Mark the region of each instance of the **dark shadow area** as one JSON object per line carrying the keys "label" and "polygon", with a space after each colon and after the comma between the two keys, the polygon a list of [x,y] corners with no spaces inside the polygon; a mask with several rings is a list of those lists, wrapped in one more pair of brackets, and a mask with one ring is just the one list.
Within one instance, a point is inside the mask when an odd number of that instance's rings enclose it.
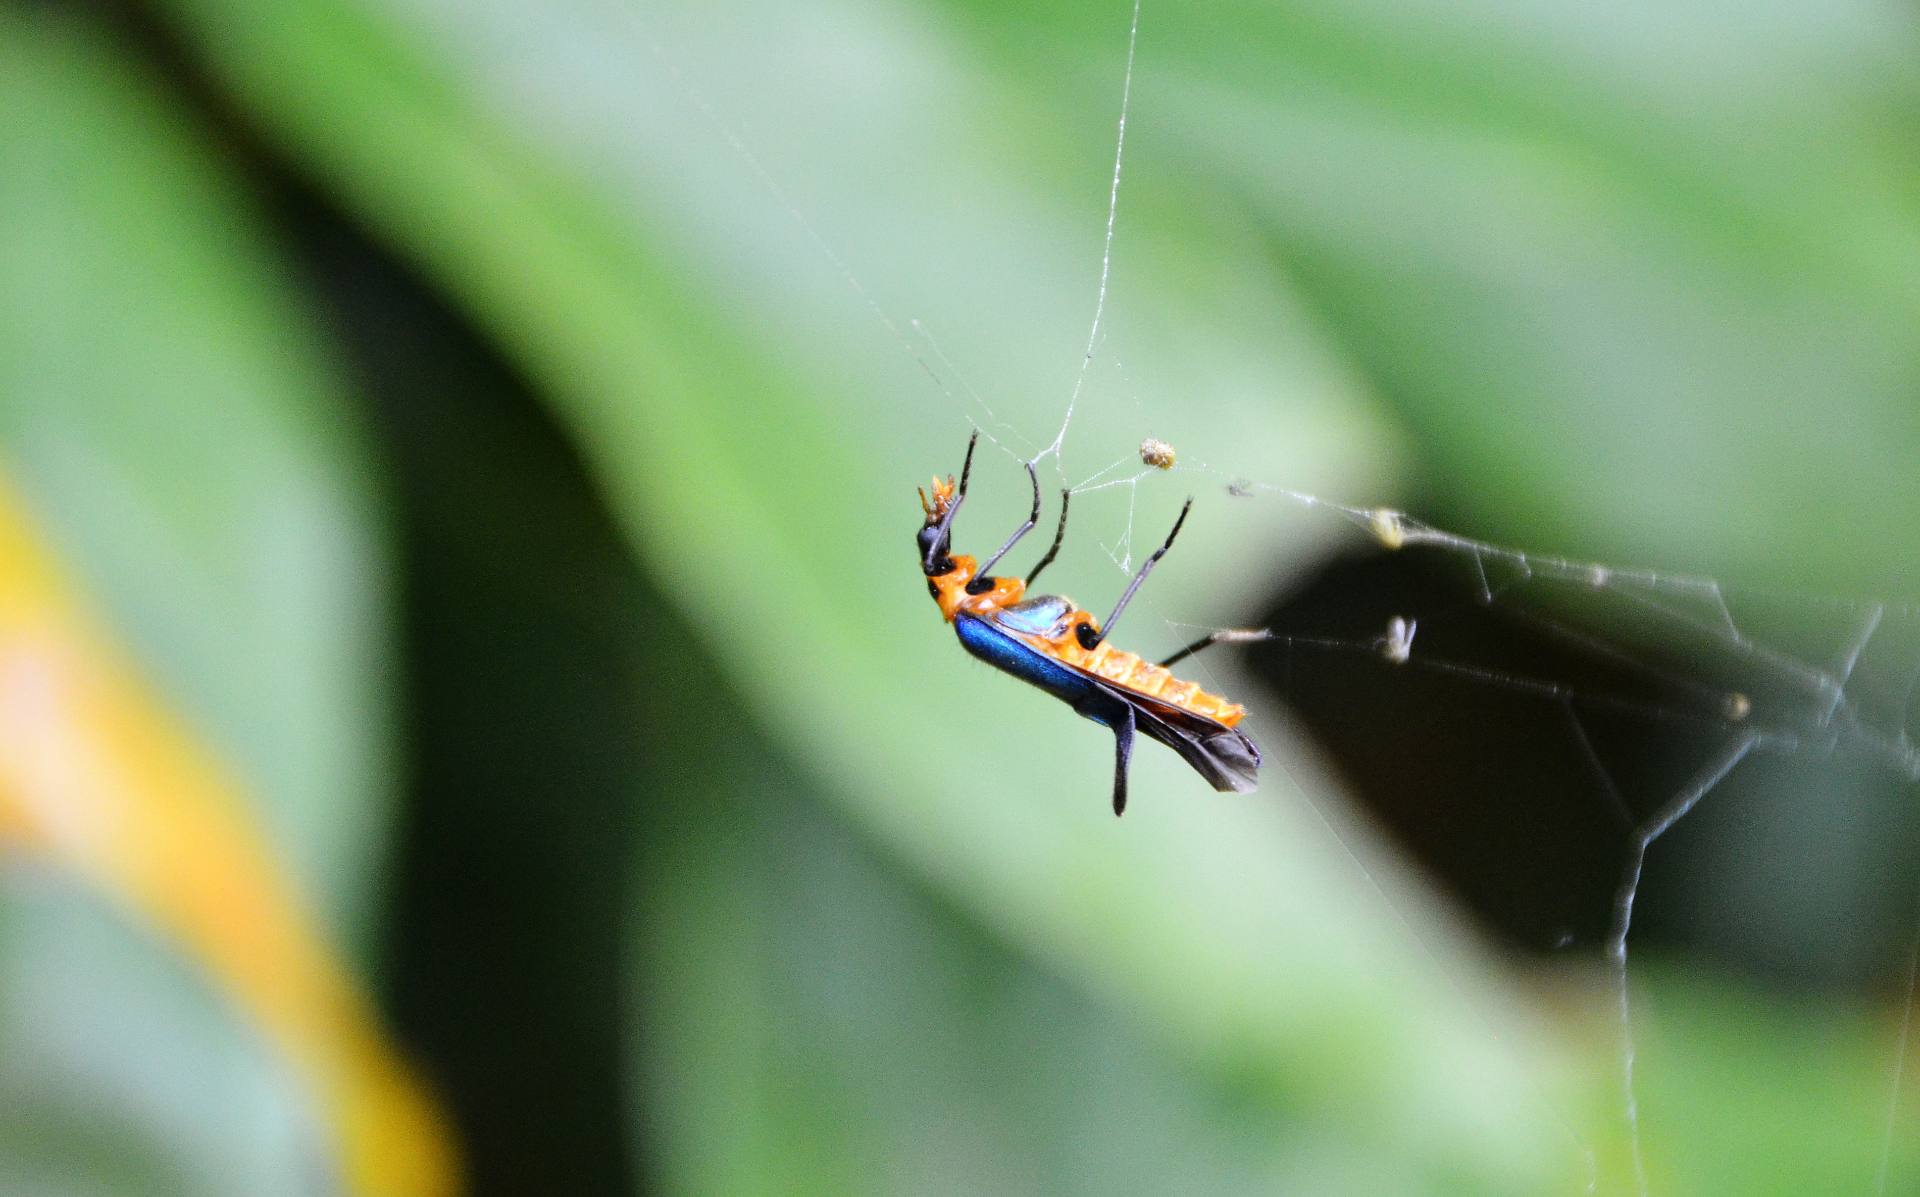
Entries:
{"label": "dark shadow area", "polygon": [[644,708],[638,680],[650,675],[644,613],[659,608],[589,485],[579,459],[523,385],[478,336],[408,274],[326,213],[296,204],[298,242],[352,350],[398,493],[404,560],[411,787],[388,929],[387,988],[399,1031],[429,1063],[458,1122],[475,1193],[631,1193],[635,1186],[627,1150],[625,959]]}
{"label": "dark shadow area", "polygon": [[[1633,921],[1633,950],[1685,952],[1792,990],[1899,986],[1917,910],[1908,867],[1920,830],[1911,808],[1915,788],[1858,745],[1821,741],[1819,693],[1676,615],[1600,587],[1545,586],[1487,566],[1497,602],[1481,603],[1482,579],[1470,554],[1413,547],[1339,559],[1269,610],[1263,622],[1280,634],[1341,642],[1342,649],[1273,642],[1250,649],[1252,663],[1331,758],[1362,805],[1432,877],[1501,938],[1525,952],[1599,953],[1606,939],[1633,832],[1690,790],[1744,734],[1791,731],[1806,743],[1794,751],[1751,753],[1650,848]],[[1736,606],[1740,626],[1808,661],[1822,660],[1821,630],[1792,626],[1805,601],[1782,613]],[[1411,657],[1403,664],[1369,649],[1395,617],[1418,621]],[[1848,692],[1898,728],[1897,692],[1881,703],[1864,660]]]}

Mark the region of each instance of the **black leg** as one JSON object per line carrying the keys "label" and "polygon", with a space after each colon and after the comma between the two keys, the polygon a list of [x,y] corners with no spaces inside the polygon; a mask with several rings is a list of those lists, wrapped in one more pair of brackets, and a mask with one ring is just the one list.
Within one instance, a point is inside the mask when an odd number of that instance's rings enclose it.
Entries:
{"label": "black leg", "polygon": [[1222,643],[1244,643],[1268,640],[1273,637],[1269,629],[1248,630],[1224,629],[1208,633],[1156,664],[1163,668],[1169,667],[1215,644]]}
{"label": "black leg", "polygon": [[1183,506],[1175,523],[1162,546],[1149,556],[1135,575],[1113,610],[1096,635],[1082,636],[1082,644],[1090,650],[1106,638],[1140,586],[1152,569],[1171,547],[1194,501],[1190,497]]}
{"label": "black leg", "polygon": [[1116,765],[1112,801],[1114,814],[1118,817],[1124,814],[1127,803],[1127,793],[1130,758],[1134,740],[1136,723],[1132,706],[1123,704],[1124,715],[1121,723],[1115,728],[1116,742]]}
{"label": "black leg", "polygon": [[991,557],[978,567],[975,580],[986,579],[990,574],[991,570],[1036,524],[1041,508],[1041,496],[1034,465],[1029,461],[1026,466],[1032,488],[1032,509],[1028,518]]}
{"label": "black leg", "polygon": [[1043,570],[1055,560],[1063,542],[1070,502],[1071,489],[1062,489],[1061,494],[1061,511],[1055,537],[1049,549],[1037,565],[1026,575],[1025,585],[1030,588],[1034,581]]}

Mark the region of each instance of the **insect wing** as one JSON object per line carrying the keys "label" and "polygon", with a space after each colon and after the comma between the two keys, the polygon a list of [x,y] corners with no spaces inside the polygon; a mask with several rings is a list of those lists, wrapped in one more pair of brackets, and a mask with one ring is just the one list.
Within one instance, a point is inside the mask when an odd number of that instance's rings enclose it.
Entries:
{"label": "insect wing", "polygon": [[1050,639],[1064,634],[1072,608],[1070,601],[1060,596],[1041,595],[993,612],[990,619],[1000,628],[1017,636]]}
{"label": "insect wing", "polygon": [[1208,718],[1102,682],[1110,694],[1134,707],[1138,731],[1172,748],[1220,792],[1246,793],[1257,788],[1261,757],[1257,746],[1243,733]]}

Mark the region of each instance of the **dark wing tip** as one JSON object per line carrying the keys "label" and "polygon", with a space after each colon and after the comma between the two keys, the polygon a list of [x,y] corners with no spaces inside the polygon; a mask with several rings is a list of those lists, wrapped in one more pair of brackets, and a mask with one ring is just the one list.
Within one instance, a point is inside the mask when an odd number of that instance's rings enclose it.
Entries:
{"label": "dark wing tip", "polygon": [[1235,730],[1229,729],[1205,738],[1200,745],[1213,767],[1202,771],[1220,792],[1248,793],[1257,788],[1261,756],[1258,749],[1248,737]]}

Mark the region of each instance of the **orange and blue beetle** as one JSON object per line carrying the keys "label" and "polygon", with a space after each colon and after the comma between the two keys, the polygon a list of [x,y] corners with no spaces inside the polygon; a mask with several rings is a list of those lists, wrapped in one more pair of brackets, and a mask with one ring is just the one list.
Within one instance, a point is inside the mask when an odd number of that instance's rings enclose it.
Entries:
{"label": "orange and blue beetle", "polygon": [[1254,790],[1261,758],[1257,746],[1236,727],[1245,709],[1173,676],[1166,667],[1225,637],[1210,634],[1155,665],[1109,645],[1105,639],[1150,571],[1170,549],[1193,503],[1189,498],[1164,543],[1142,564],[1104,623],[1060,595],[1026,598],[1027,589],[1057,555],[1064,537],[1070,492],[1062,491],[1060,521],[1051,547],[1024,579],[992,576],[991,569],[1035,526],[1041,511],[1041,493],[1033,464],[1025,464],[1033,489],[1033,513],[991,557],[978,565],[972,556],[951,554],[951,525],[965,497],[978,431],[969,441],[959,483],[934,478],[931,497],[920,493],[925,522],[917,538],[928,589],[966,650],[978,658],[1067,702],[1077,713],[1113,730],[1117,742],[1112,804],[1116,816],[1126,807],[1129,765],[1136,730],[1172,748],[1222,793]]}

